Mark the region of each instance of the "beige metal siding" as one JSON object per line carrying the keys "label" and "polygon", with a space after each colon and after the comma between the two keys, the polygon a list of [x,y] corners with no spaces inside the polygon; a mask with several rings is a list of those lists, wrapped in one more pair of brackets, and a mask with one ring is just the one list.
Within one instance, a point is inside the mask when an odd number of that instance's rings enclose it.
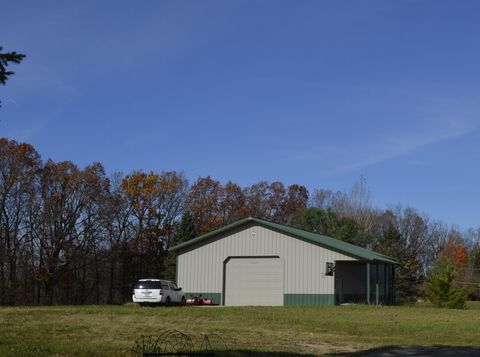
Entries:
{"label": "beige metal siding", "polygon": [[282,258],[234,258],[227,261],[225,271],[225,305],[234,306],[282,306],[284,298],[283,286],[284,282],[284,266]]}
{"label": "beige metal siding", "polygon": [[279,256],[284,262],[284,294],[334,294],[334,279],[330,276],[325,276],[325,263],[340,260],[357,260],[346,255],[295,237],[278,232],[254,223],[250,223],[220,235],[206,244],[201,245],[197,244],[179,252],[178,261],[178,285],[182,287],[184,292],[215,292],[222,293],[223,287],[223,275],[224,261],[229,257]]}

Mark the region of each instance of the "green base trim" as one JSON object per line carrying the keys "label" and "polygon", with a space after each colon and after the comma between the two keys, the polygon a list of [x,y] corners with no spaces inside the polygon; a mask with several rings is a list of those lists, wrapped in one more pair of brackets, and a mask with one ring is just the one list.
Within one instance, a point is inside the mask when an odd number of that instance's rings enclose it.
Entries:
{"label": "green base trim", "polygon": [[284,294],[284,306],[294,305],[301,306],[331,306],[335,305],[335,294]]}
{"label": "green base trim", "polygon": [[194,293],[186,292],[184,294],[187,299],[193,297],[200,295],[202,295],[203,298],[208,298],[212,299],[214,304],[221,304],[221,293],[216,293],[202,292],[198,292]]}

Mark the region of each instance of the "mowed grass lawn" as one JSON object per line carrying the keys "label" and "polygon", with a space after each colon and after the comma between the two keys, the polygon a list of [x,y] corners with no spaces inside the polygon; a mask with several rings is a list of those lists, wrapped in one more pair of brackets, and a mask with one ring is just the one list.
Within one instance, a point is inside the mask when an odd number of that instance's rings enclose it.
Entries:
{"label": "mowed grass lawn", "polygon": [[468,310],[451,310],[422,306],[379,307],[358,305],[327,307],[172,307],[142,308],[133,305],[121,306],[66,306],[44,307],[0,307],[0,356],[131,356],[134,343],[141,335],[159,334],[166,329],[177,329],[199,339],[203,333],[217,333],[223,336],[230,349],[238,351],[286,352],[318,355],[363,350],[376,347],[394,345],[423,345],[480,346],[480,303],[470,303]]}

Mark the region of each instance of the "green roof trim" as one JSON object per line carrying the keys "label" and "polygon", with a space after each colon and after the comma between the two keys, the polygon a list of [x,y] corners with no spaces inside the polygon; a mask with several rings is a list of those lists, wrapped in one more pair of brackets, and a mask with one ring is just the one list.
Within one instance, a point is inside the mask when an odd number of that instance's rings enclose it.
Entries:
{"label": "green roof trim", "polygon": [[306,231],[288,226],[278,224],[252,217],[247,217],[213,231],[200,236],[170,248],[169,251],[177,251],[208,239],[250,222],[265,226],[281,232],[286,233],[343,253],[347,255],[352,256],[369,261],[375,261],[398,264],[394,259],[385,255],[324,235]]}

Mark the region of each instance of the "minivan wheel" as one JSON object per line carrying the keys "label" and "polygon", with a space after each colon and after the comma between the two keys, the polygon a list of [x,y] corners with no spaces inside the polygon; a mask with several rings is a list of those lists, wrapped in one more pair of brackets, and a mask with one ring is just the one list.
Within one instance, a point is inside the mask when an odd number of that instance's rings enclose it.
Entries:
{"label": "minivan wheel", "polygon": [[181,305],[186,305],[186,300],[185,296],[182,296],[181,303]]}
{"label": "minivan wheel", "polygon": [[171,304],[171,300],[170,297],[167,297],[165,303],[166,305],[170,305]]}

